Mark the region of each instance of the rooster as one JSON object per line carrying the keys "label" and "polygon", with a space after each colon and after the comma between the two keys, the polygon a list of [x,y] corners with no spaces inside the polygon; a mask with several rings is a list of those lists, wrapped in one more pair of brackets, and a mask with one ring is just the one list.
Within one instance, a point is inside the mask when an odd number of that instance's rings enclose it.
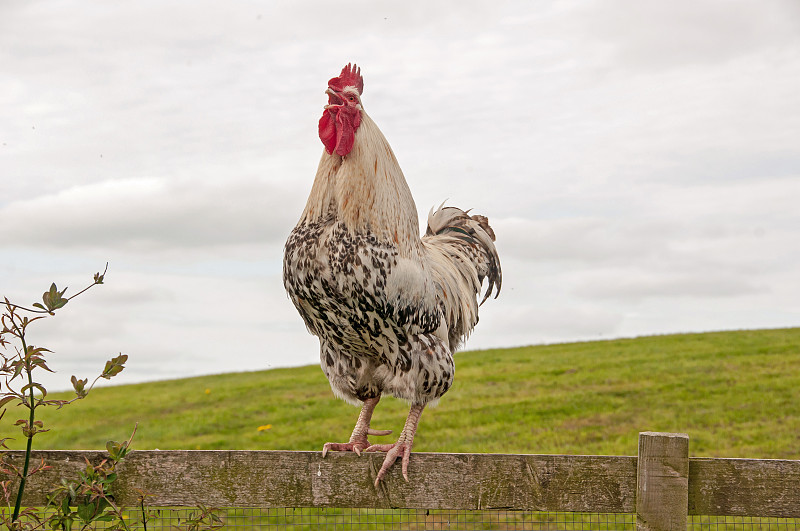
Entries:
{"label": "rooster", "polygon": [[[484,279],[489,283],[481,304],[494,292],[499,295],[502,278],[494,234],[485,216],[471,215],[457,208],[441,206],[429,214],[426,234],[420,238],[417,210],[409,188],[394,153],[380,130],[364,110],[362,99],[364,84],[358,66],[348,64],[327,86],[328,103],[319,122],[319,135],[325,147],[305,209],[286,242],[283,269],[284,286],[310,332],[319,338],[321,366],[335,395],[362,408],[354,429],[347,443],[325,443],[322,452],[324,458],[328,451],[387,452],[375,481],[376,487],[400,456],[403,476],[408,482],[408,463],[420,416],[426,405],[434,403],[449,390],[454,378],[453,354],[478,321],[478,296]],[[403,430],[394,444],[370,444],[368,435],[388,435],[391,431],[370,428],[372,413],[383,395],[391,395],[411,403]]]}

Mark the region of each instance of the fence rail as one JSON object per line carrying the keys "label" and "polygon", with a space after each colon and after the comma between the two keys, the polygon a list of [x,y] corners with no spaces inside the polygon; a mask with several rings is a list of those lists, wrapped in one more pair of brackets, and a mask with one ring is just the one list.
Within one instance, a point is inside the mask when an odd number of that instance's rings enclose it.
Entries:
{"label": "fence rail", "polygon": [[[335,507],[482,510],[488,509],[612,513],[637,513],[637,529],[686,529],[687,515],[800,517],[800,460],[775,460],[688,458],[688,437],[684,434],[640,433],[638,456],[591,456],[413,453],[409,468],[410,482],[406,483],[396,466],[377,488],[372,485],[384,455],[330,452],[324,460],[320,452],[264,451],[132,451],[119,466],[114,497],[124,505],[135,505],[142,490],[150,494],[149,506],[180,507],[202,504],[220,507]],[[38,451],[33,454],[37,462],[42,458],[51,468],[30,478],[23,503],[27,506],[44,506],[48,489],[62,477],[72,477],[86,466],[86,460],[95,465],[104,458],[104,451]],[[7,452],[7,459],[21,463],[23,452]]]}

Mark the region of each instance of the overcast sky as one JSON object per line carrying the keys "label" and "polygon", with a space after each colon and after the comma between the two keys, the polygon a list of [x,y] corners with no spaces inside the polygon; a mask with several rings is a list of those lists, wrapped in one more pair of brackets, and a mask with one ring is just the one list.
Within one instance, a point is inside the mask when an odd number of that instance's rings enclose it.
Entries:
{"label": "overcast sky", "polygon": [[120,382],[318,363],[318,345],[285,295],[281,279],[282,246],[304,206],[323,147],[316,134],[327,81],[351,60],[363,68],[365,108],[387,137],[399,159],[422,216],[443,201],[487,215],[495,231],[504,274],[503,292],[481,308],[481,320],[466,348],[482,348],[678,332],[800,325],[800,9],[796,0],[734,1],[395,2],[99,0],[2,0],[0,18],[0,293],[19,303],[34,303],[52,281],[74,293],[109,261],[107,283],[74,300],[55,317],[30,329],[30,342],[53,349],[50,366],[60,373],[44,383],[66,389],[70,375],[89,376],[119,351],[131,356]]}

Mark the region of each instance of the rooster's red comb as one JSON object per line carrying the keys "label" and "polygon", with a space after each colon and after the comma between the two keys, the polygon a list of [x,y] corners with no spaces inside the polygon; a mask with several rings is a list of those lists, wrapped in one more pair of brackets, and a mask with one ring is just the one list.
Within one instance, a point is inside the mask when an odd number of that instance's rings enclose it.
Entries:
{"label": "rooster's red comb", "polygon": [[354,86],[358,90],[359,95],[363,94],[363,79],[360,73],[360,68],[353,64],[348,63],[342,70],[339,76],[331,79],[327,84],[338,91],[344,90],[343,89],[348,86]]}

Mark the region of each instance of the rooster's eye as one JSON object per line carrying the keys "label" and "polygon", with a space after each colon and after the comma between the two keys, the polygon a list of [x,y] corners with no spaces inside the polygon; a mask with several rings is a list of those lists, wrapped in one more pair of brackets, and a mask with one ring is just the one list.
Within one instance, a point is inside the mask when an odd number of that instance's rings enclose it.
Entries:
{"label": "rooster's eye", "polygon": [[349,95],[348,98],[349,101],[353,102],[355,101],[355,97],[353,95]]}

